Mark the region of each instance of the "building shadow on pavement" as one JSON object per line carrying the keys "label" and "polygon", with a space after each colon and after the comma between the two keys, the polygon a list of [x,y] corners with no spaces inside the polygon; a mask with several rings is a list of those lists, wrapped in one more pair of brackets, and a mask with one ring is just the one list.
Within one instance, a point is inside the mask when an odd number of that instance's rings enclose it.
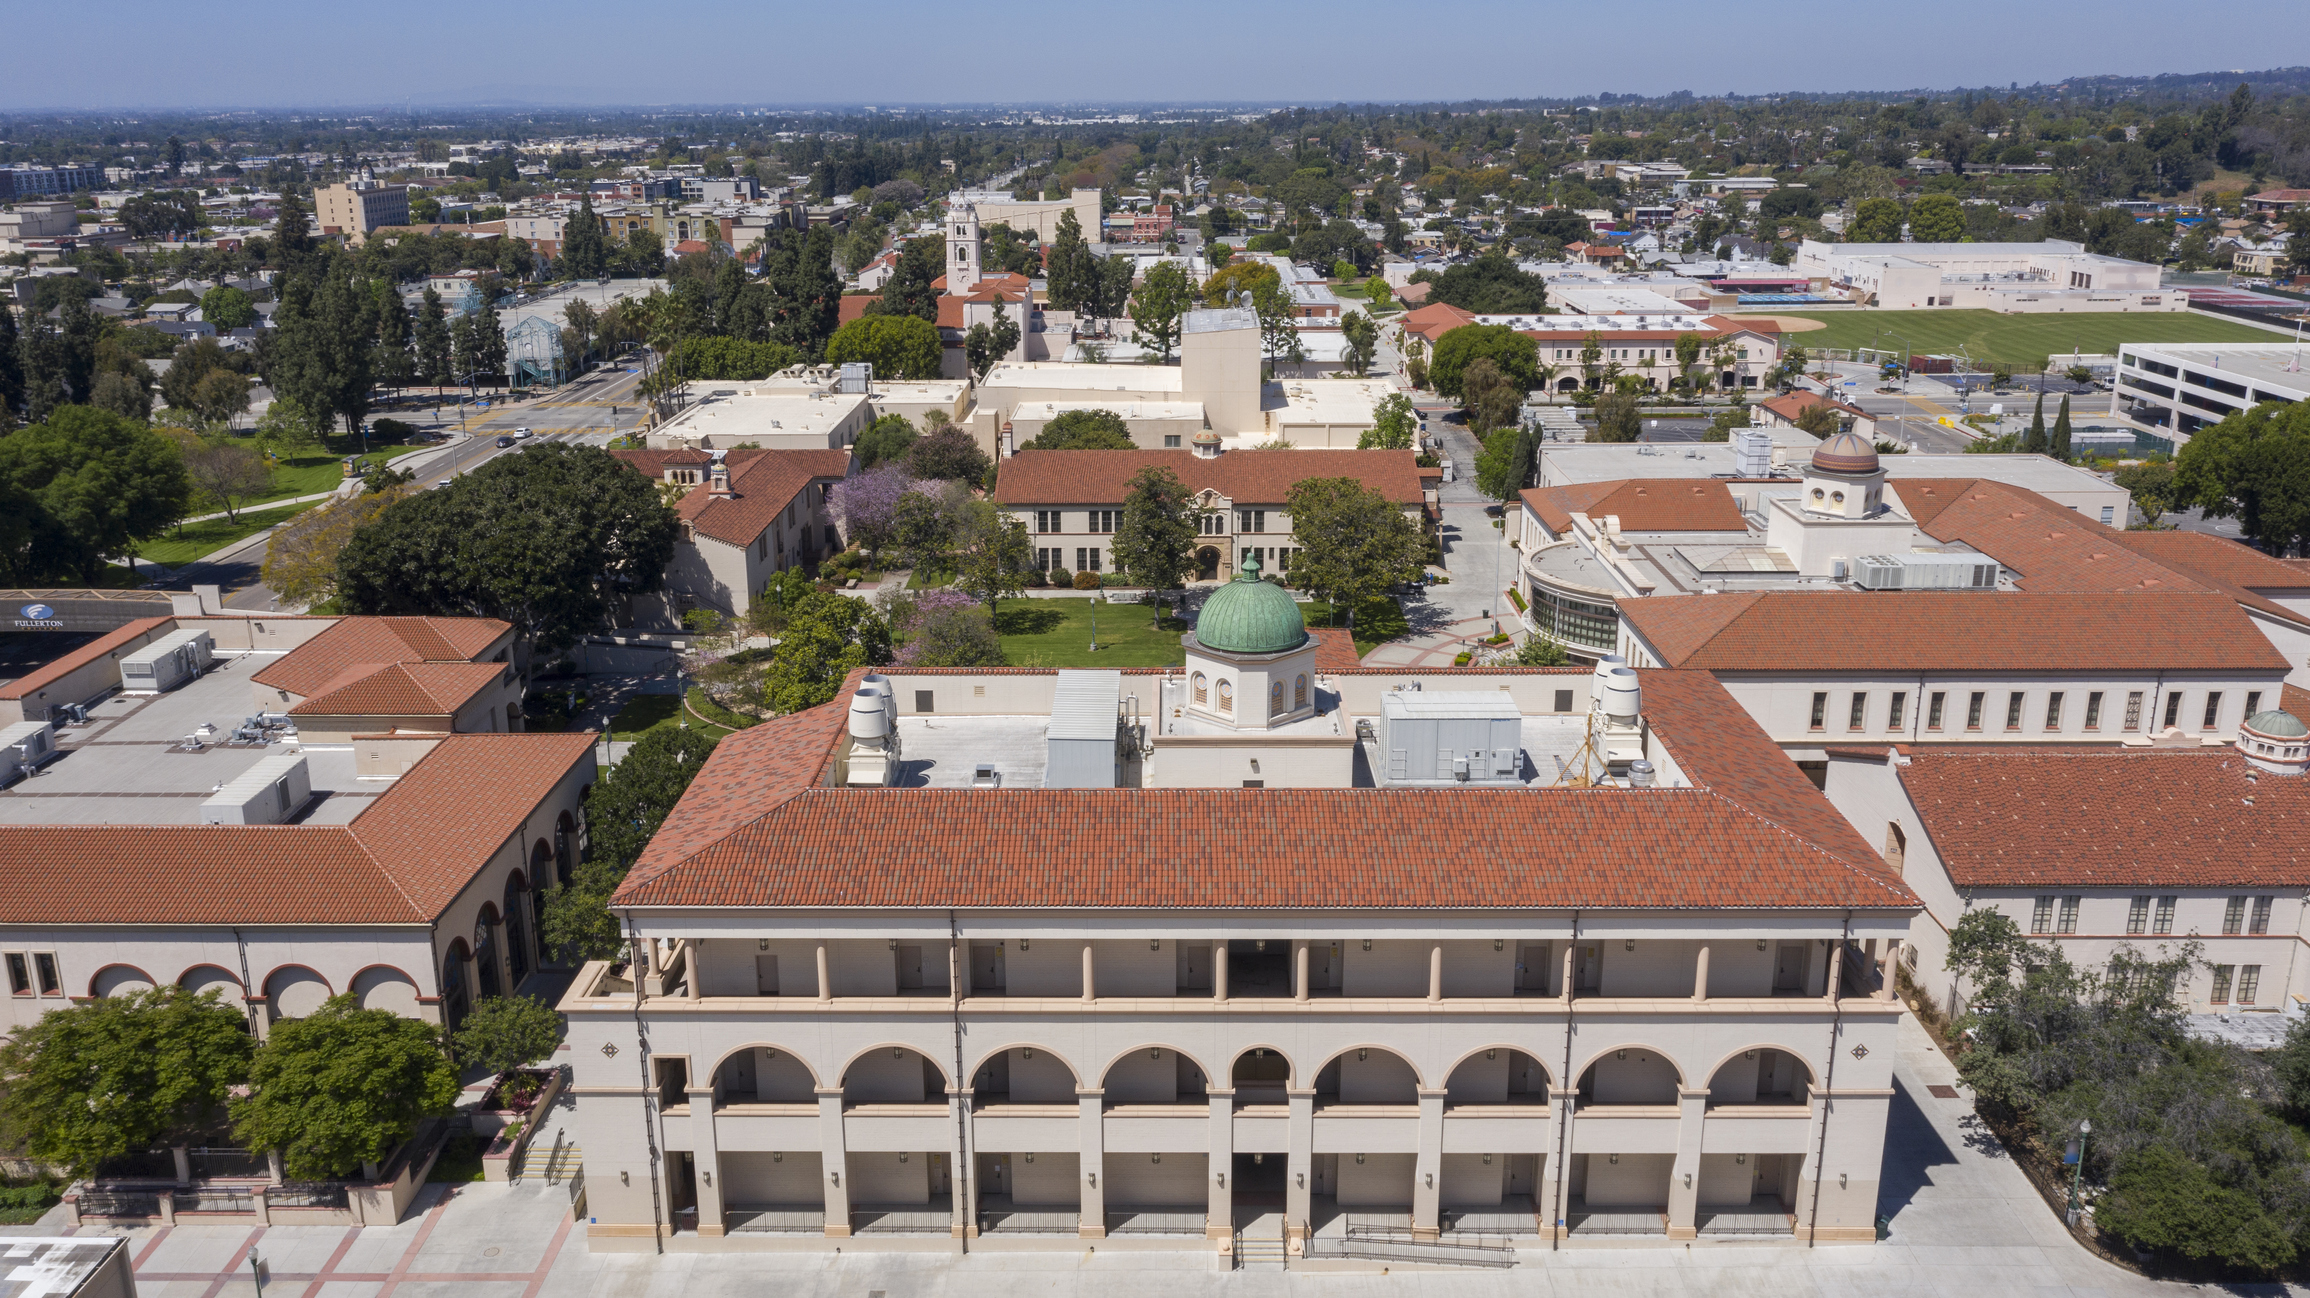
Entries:
{"label": "building shadow on pavement", "polygon": [[[1932,1168],[1957,1165],[1958,1160],[1919,1105],[1917,1099],[1899,1075],[1895,1076],[1887,1125],[1885,1160],[1882,1174],[1878,1212],[1881,1219],[1892,1222],[1914,1200],[1919,1192],[1933,1184]],[[1968,1120],[1979,1122],[1968,1113]]]}

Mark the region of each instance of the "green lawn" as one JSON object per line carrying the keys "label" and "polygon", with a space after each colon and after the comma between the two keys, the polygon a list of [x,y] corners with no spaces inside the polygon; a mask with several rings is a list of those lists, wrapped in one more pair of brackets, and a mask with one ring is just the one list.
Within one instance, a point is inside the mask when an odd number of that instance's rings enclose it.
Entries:
{"label": "green lawn", "polygon": [[[663,726],[677,726],[681,720],[679,701],[675,695],[643,694],[632,697],[611,720],[611,738],[620,741],[637,740],[643,732]],[[688,719],[689,728],[717,740],[733,732],[736,726],[710,723],[726,716],[733,721],[743,720],[717,706],[699,690],[693,688],[689,693],[695,711]]]}
{"label": "green lawn", "polygon": [[[320,502],[243,511],[235,521],[221,518],[186,524],[183,528],[139,544],[137,557],[141,563],[159,563],[172,568],[179,567],[268,528],[275,526]],[[149,581],[154,574],[147,572],[145,579]]]}
{"label": "green lawn", "polygon": [[[1107,603],[1086,599],[1013,599],[1000,602],[995,623],[1009,666],[1046,668],[1108,668],[1147,667],[1183,664],[1184,658],[1180,637],[1189,627],[1177,617],[1166,617],[1159,629],[1153,623],[1153,606]],[[1090,650],[1094,607],[1100,647],[1095,653]]]}
{"label": "green lawn", "polygon": [[2193,314],[2097,312],[2038,315],[2012,315],[1984,310],[1887,311],[1856,310],[1828,312],[1783,311],[1770,313],[1822,320],[1826,329],[1789,334],[1788,339],[1809,349],[1828,348],[1909,347],[1917,354],[1955,354],[1961,345],[1977,363],[2008,363],[2019,373],[2037,373],[2052,353],[2114,354],[2122,343],[2240,342],[2269,344],[2281,339],[2276,333],[2247,325]]}
{"label": "green lawn", "polygon": [[[1355,649],[1359,658],[1382,643],[1406,636],[1410,633],[1409,624],[1398,603],[1390,597],[1380,596],[1366,601],[1356,609],[1354,636]],[[1335,625],[1335,610],[1328,602],[1317,600],[1300,606],[1303,617],[1311,628]],[[1344,623],[1344,615],[1336,619]]]}

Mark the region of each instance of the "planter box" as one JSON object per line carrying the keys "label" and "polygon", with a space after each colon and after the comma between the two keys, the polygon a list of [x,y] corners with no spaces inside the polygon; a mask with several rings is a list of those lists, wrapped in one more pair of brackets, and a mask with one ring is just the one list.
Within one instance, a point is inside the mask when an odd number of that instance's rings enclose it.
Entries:
{"label": "planter box", "polygon": [[[511,1178],[511,1169],[521,1164],[527,1149],[541,1126],[540,1118],[551,1110],[565,1086],[566,1071],[557,1067],[552,1072],[545,1086],[528,1112],[528,1118],[517,1134],[509,1139],[504,1131],[518,1115],[505,1110],[474,1114],[475,1134],[494,1136],[483,1156],[484,1182],[508,1182]],[[484,1117],[500,1119],[486,1134],[480,1126]]]}

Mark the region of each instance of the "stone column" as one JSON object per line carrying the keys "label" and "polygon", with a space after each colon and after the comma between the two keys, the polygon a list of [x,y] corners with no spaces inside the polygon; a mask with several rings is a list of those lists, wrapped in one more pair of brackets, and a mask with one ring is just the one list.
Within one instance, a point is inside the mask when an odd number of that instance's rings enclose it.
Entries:
{"label": "stone column", "polygon": [[1573,987],[1576,968],[1576,941],[1568,941],[1563,957],[1561,979],[1558,991],[1558,999],[1568,1002],[1573,998]]}
{"label": "stone column", "polygon": [[265,1186],[253,1187],[251,1194],[254,1217],[259,1225],[270,1225],[272,1220],[267,1196],[269,1187]]}
{"label": "stone column", "polygon": [[1831,944],[1824,988],[1824,999],[1832,1004],[1840,998],[1844,944],[1840,939]]}
{"label": "stone column", "polygon": [[1881,967],[1882,982],[1876,994],[1879,1000],[1892,1000],[1897,998],[1897,981],[1902,944],[1900,939],[1892,939],[1887,942]]}
{"label": "stone column", "polygon": [[[1085,1238],[1105,1238],[1104,1188],[1103,1089],[1078,1089],[1080,1154],[1079,1171],[1083,1179],[1078,1186],[1080,1197],[1079,1236]],[[1089,949],[1086,945],[1086,962]]]}
{"label": "stone column", "polygon": [[828,943],[822,938],[816,945],[815,954],[815,970],[817,982],[817,999],[823,1003],[831,1000],[832,996],[830,977],[830,967]]}
{"label": "stone column", "polygon": [[1672,1239],[1696,1239],[1696,1211],[1701,1152],[1708,1092],[1704,1089],[1680,1088],[1678,1142],[1671,1176],[1668,1207],[1668,1236]]}
{"label": "stone column", "polygon": [[1295,1001],[1304,1002],[1310,1000],[1309,969],[1310,958],[1309,943],[1304,939],[1295,939],[1293,954],[1293,991]]}
{"label": "stone column", "polygon": [[850,1203],[841,1088],[834,1087],[817,1089],[822,1167],[822,1189],[824,1193],[824,1232],[827,1237],[843,1238],[851,1235]]}
{"label": "stone column", "polygon": [[1096,1000],[1095,964],[1095,947],[1091,941],[1086,940],[1083,945],[1081,956],[1081,998],[1087,1006]]}
{"label": "stone column", "polygon": [[1693,996],[1695,1002],[1706,1002],[1708,998],[1708,985],[1710,961],[1710,948],[1704,944],[1699,947],[1696,958],[1695,978]]}
{"label": "stone column", "polygon": [[1440,1002],[1443,997],[1443,947],[1440,942],[1431,947],[1427,999],[1432,1003]]}
{"label": "stone column", "polygon": [[1551,1174],[1546,1180],[1545,1191],[1550,1197],[1542,1212],[1544,1217],[1554,1214],[1550,1229],[1557,1238],[1568,1237],[1567,1216],[1571,1206],[1570,1161],[1583,1156],[1573,1152],[1576,1135],[1577,1087],[1575,1083],[1551,1085],[1552,1119],[1563,1133],[1561,1137],[1551,1130],[1549,1161],[1556,1165],[1548,1169]]}
{"label": "stone column", "polygon": [[1222,1253],[1232,1254],[1233,1221],[1232,1204],[1232,1121],[1233,1093],[1231,1089],[1213,1086],[1207,1090],[1210,1113],[1209,1129],[1210,1149],[1206,1238],[1220,1241]]}
{"label": "stone column", "polygon": [[970,1223],[975,1220],[976,1176],[971,1164],[972,1152],[969,1140],[967,1119],[971,1092],[958,1085],[948,1091],[949,1113],[949,1129],[955,1133],[950,1148],[950,1238],[961,1239],[967,1235]]}
{"label": "stone column", "polygon": [[180,1186],[190,1186],[192,1178],[188,1146],[178,1145],[170,1148],[174,1166],[176,1184]]}
{"label": "stone column", "polygon": [[1229,999],[1228,976],[1229,961],[1226,938],[1214,939],[1212,972],[1215,1001],[1224,1002]]}
{"label": "stone column", "polygon": [[700,1079],[693,1078],[687,1094],[690,1112],[690,1129],[693,1136],[693,1159],[697,1175],[697,1232],[700,1237],[718,1237],[725,1233],[726,1221],[715,1125],[716,1090],[709,1077],[703,1089],[698,1088]]}
{"label": "stone column", "polygon": [[1421,1089],[1418,1094],[1419,1130],[1412,1209],[1412,1223],[1415,1235],[1421,1238],[1434,1238],[1440,1234],[1440,1199],[1442,1171],[1444,1105],[1447,1091]]}
{"label": "stone column", "polygon": [[1311,1218],[1312,1170],[1312,1124],[1314,1089],[1287,1089],[1288,1117],[1287,1189],[1285,1234],[1288,1253],[1303,1256]]}
{"label": "stone column", "polygon": [[702,940],[692,938],[685,941],[685,969],[685,999],[695,1001],[701,998],[703,975],[702,963],[703,949]]}
{"label": "stone column", "polygon": [[[271,1184],[280,1186],[285,1180],[285,1169],[283,1155],[279,1149],[268,1149],[266,1153],[268,1177]],[[362,1168],[365,1179],[375,1181],[377,1175],[375,1163],[365,1163]]]}

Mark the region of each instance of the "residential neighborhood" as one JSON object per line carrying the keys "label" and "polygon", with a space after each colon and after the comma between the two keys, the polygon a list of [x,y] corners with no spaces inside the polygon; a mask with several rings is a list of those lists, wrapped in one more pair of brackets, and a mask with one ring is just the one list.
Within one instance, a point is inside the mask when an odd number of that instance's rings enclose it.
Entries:
{"label": "residential neighborhood", "polygon": [[[619,75],[556,29],[489,78],[349,49],[333,85],[281,55],[350,26],[248,36],[283,71],[237,98],[121,54],[134,97],[27,65],[0,110],[0,1294],[48,1295],[1018,1291],[1620,1288],[1702,1294],[1755,1286],[2132,1294],[2310,1285],[2310,445],[2310,58],[2237,56],[2235,32],[2178,32],[2151,75],[2087,40],[2032,82],[1979,47],[1821,80],[1765,28],[1538,70],[1485,48],[1357,90],[1262,13],[1234,25],[1288,45],[1257,92],[1164,14],[1038,26],[1035,77],[990,95],[891,14],[868,78],[837,79],[759,17],[709,5],[680,61],[640,41]],[[1527,50],[1553,20],[1460,5],[1428,17]],[[2031,69],[2076,17],[2022,6]],[[87,18],[47,13],[7,27],[50,45]],[[175,14],[152,22],[201,59],[219,39]]]}

